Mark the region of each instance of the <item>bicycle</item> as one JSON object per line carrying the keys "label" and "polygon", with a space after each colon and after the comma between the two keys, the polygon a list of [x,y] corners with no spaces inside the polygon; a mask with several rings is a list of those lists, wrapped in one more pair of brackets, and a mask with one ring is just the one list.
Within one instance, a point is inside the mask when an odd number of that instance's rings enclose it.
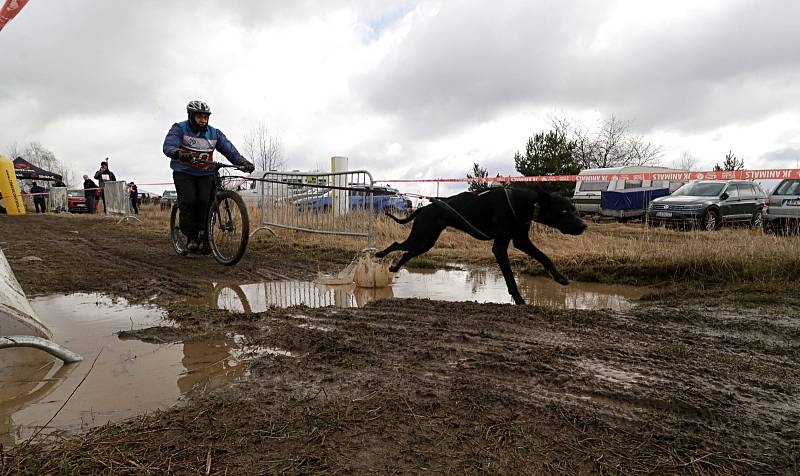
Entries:
{"label": "bicycle", "polygon": [[[205,224],[205,235],[207,243],[203,243],[203,247],[208,246],[215,260],[223,265],[232,266],[239,262],[246,250],[249,238],[249,218],[244,202],[237,192],[223,189],[223,178],[218,172],[223,168],[239,168],[234,165],[213,162],[215,176],[211,194],[210,206],[206,213]],[[170,238],[176,253],[182,256],[188,255],[187,240],[179,228],[179,209],[176,202],[172,207],[170,217]]]}

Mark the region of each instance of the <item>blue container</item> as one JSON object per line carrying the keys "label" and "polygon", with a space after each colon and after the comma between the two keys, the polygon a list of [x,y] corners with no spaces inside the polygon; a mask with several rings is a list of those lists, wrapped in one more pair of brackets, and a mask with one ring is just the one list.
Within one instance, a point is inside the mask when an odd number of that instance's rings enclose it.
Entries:
{"label": "blue container", "polygon": [[601,209],[614,210],[642,210],[646,209],[652,200],[659,197],[670,195],[670,190],[667,188],[633,188],[629,189],[612,191],[601,191]]}

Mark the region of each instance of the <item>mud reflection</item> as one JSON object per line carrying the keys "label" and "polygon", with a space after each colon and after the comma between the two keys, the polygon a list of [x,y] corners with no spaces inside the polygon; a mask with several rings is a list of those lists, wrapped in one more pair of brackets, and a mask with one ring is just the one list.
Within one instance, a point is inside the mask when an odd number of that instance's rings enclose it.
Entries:
{"label": "mud reflection", "polygon": [[13,444],[28,437],[51,418],[89,370],[95,358],[99,355],[91,373],[46,431],[75,431],[174,405],[183,395],[225,384],[241,376],[244,366],[239,365],[243,344],[237,336],[221,335],[204,341],[172,344],[151,344],[133,339],[120,339],[115,332],[163,325],[163,310],[151,307],[132,306],[123,300],[114,301],[99,295],[78,294],[66,296],[54,296],[34,299],[31,304],[45,324],[52,329],[57,340],[85,357],[83,362],[65,366],[41,352],[30,349],[0,349],[0,444]]}
{"label": "mud reflection", "polygon": [[[400,270],[390,287],[370,289],[347,285],[334,286],[305,281],[277,281],[241,284],[213,283],[206,295],[192,302],[237,312],[262,312],[271,307],[287,307],[295,305],[305,305],[311,307],[335,306],[340,307],[361,307],[370,302],[393,297],[406,298],[424,298],[443,301],[465,301],[513,303],[500,272],[485,268],[464,270]],[[603,309],[624,310],[632,307],[632,301],[642,296],[648,290],[639,287],[576,282],[564,287],[547,277],[520,275],[517,279],[520,291],[529,304],[571,309]]]}
{"label": "mud reflection", "polygon": [[361,307],[370,302],[393,297],[392,287],[370,289],[357,287],[353,285],[323,285],[308,281],[293,281],[276,281],[242,284],[214,283],[206,294],[200,298],[190,299],[190,303],[207,305],[213,308],[224,309],[239,313],[262,312],[272,307],[288,307],[296,305],[305,305],[311,307]]}

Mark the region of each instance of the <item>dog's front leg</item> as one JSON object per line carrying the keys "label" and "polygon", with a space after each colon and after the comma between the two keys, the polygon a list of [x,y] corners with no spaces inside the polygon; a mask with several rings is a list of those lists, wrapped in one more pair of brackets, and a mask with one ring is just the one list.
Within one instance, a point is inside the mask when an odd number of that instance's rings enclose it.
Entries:
{"label": "dog's front leg", "polygon": [[538,261],[552,277],[555,281],[563,285],[567,285],[570,281],[558,271],[550,259],[530,241],[527,233],[523,236],[518,236],[514,238],[513,243],[516,248],[524,252]]}
{"label": "dog's front leg", "polygon": [[497,238],[494,242],[492,249],[501,270],[506,283],[508,291],[514,300],[515,304],[526,304],[518,289],[509,261],[507,250],[510,240],[506,239]]}
{"label": "dog's front leg", "polygon": [[375,256],[378,258],[382,258],[394,251],[401,249],[401,244],[397,242],[393,242],[392,244],[385,249],[377,252],[376,251]]}

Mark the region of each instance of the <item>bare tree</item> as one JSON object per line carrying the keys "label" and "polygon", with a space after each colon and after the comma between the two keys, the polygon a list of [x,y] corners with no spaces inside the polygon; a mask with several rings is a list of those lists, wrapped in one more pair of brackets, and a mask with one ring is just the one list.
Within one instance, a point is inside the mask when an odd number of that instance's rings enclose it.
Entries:
{"label": "bare tree", "polygon": [[253,162],[257,170],[280,170],[284,168],[285,164],[282,151],[282,145],[279,136],[271,132],[266,125],[262,123],[248,133],[244,142],[244,148],[245,152]]}
{"label": "bare tree", "polygon": [[49,171],[54,171],[60,164],[54,153],[37,142],[30,142],[25,148],[22,154],[23,158],[32,164]]}
{"label": "bare tree", "polygon": [[14,143],[8,146],[7,146],[6,150],[7,154],[7,157],[13,160],[14,159],[22,155],[22,151],[18,145],[18,143],[14,142]]}
{"label": "bare tree", "polygon": [[675,167],[684,170],[691,171],[695,171],[698,161],[699,160],[688,151],[682,151],[678,159],[673,163]]}
{"label": "bare tree", "polygon": [[597,150],[598,144],[592,137],[591,133],[583,124],[577,123],[565,116],[550,115],[549,118],[551,124],[551,128],[574,144],[574,148],[572,152],[573,160],[583,169],[594,167],[594,159],[597,155]]}
{"label": "bare tree", "polygon": [[67,186],[72,187],[77,185],[77,177],[73,170],[69,168],[66,164],[57,159],[54,153],[36,141],[28,143],[24,148],[19,147],[16,142],[7,148],[9,155],[12,159],[19,157],[23,158],[32,164],[61,176]]}
{"label": "bare tree", "polygon": [[631,132],[631,122],[619,120],[614,115],[603,121],[596,131],[592,131],[581,124],[562,116],[551,116],[550,121],[553,128],[562,133],[575,145],[573,156],[582,169],[591,168],[603,168],[619,166],[646,165],[656,163],[662,154],[662,148],[649,142],[642,136],[636,135]]}

